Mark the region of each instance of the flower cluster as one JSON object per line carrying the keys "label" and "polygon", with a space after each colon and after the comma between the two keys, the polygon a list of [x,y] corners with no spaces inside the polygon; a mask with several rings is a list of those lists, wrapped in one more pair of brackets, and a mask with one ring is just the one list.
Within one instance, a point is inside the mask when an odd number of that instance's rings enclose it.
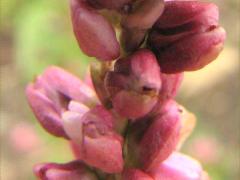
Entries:
{"label": "flower cluster", "polygon": [[[91,65],[89,77],[83,82],[75,76],[58,67],[52,66],[47,68],[42,75],[38,76],[33,83],[29,84],[26,90],[28,101],[35,115],[44,129],[53,135],[68,140],[70,144],[76,159],[66,164],[48,163],[37,165],[34,169],[36,176],[43,180],[94,180],[98,179],[115,180],[206,180],[208,176],[197,161],[178,152],[184,140],[188,137],[195,125],[195,116],[174,100],[183,78],[183,72],[197,70],[203,67],[215,59],[222,49],[225,38],[225,31],[218,24],[218,10],[215,4],[196,1],[130,0],[71,0],[71,10],[73,29],[81,50],[87,55],[97,58],[98,62]],[[115,30],[120,33],[120,44],[118,41]]]}

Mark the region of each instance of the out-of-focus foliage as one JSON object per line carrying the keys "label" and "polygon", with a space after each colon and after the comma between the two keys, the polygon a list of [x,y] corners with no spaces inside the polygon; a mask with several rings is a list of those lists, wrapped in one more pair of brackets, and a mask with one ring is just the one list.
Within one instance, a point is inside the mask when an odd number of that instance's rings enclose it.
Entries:
{"label": "out-of-focus foliage", "polygon": [[[26,83],[30,81],[46,67],[51,64],[55,64],[61,66],[82,77],[84,77],[90,59],[82,54],[72,33],[68,1],[60,0],[1,0],[1,21],[0,37],[1,45],[0,49],[1,53],[1,80],[0,84],[1,90],[1,140],[2,144],[1,149],[3,155],[1,158],[1,171],[3,180],[22,179],[34,179],[32,172],[32,166],[37,162],[44,162],[48,161],[59,162],[65,162],[73,159],[68,144],[63,140],[52,137],[40,128],[32,114],[25,100],[24,90]],[[228,35],[227,42],[224,50],[220,57],[206,68],[202,70],[191,73],[186,73],[180,94],[178,96],[178,102],[183,105],[196,114],[198,120],[196,129],[193,134],[184,146],[183,151],[193,156],[201,161],[204,167],[209,173],[213,180],[236,180],[240,178],[239,169],[239,147],[239,124],[239,78],[238,69],[239,65],[237,52],[239,48],[239,37],[236,25],[239,24],[239,11],[236,0],[214,0],[215,3],[219,5],[220,9],[221,23],[227,31]],[[27,124],[27,128],[23,131],[19,130],[19,126],[23,129],[22,123]],[[31,139],[25,138],[27,135]],[[29,151],[26,151],[26,146]]]}
{"label": "out-of-focus foliage", "polygon": [[[48,64],[55,64],[61,66],[72,66],[68,68],[86,66],[90,58],[81,53],[75,40],[71,28],[71,23],[68,10],[69,6],[67,1],[62,1],[54,0],[50,1],[44,0],[39,1],[33,0],[29,1],[16,1],[15,3],[11,1],[4,1],[2,6],[5,7],[3,13],[3,18],[9,20],[6,25],[11,25],[14,30],[16,52],[15,57],[18,65],[24,73],[23,76],[28,80],[32,79],[33,76],[39,74]],[[79,74],[84,72],[85,68],[78,68]]]}

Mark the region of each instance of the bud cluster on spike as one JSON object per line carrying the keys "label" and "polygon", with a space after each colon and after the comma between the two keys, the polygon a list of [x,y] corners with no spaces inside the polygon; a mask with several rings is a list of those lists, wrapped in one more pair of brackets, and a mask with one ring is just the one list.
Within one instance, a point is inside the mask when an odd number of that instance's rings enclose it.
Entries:
{"label": "bud cluster on spike", "polygon": [[[205,180],[209,179],[198,162],[179,152],[180,147],[193,130],[196,120],[195,116],[174,100],[183,79],[183,71],[191,71],[200,69],[215,59],[222,49],[225,38],[225,30],[218,25],[218,9],[216,5],[206,2],[179,0],[123,0],[71,0],[70,4],[73,29],[81,50],[87,55],[95,58],[99,61],[91,65],[89,75],[84,82],[75,76],[58,67],[53,66],[49,67],[32,83],[27,86],[26,93],[30,105],[36,117],[44,129],[54,136],[68,140],[76,159],[66,164],[46,163],[35,166],[34,171],[37,177],[42,180],[102,180],[191,180]],[[115,30],[120,31],[119,41]]]}

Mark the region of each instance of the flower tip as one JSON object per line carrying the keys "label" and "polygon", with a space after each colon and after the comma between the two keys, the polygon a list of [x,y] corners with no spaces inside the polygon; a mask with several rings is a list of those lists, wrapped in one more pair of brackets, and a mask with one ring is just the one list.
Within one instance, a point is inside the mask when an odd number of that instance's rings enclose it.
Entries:
{"label": "flower tip", "polygon": [[96,180],[97,180],[96,176],[83,164],[79,161],[72,161],[70,162],[65,164],[51,163],[46,163],[40,164],[35,166],[33,170],[37,177],[41,180],[62,180],[71,179],[75,180],[79,179]]}
{"label": "flower tip", "polygon": [[169,158],[165,160],[165,161],[149,170],[149,173],[153,178],[158,179],[170,179],[185,180],[187,179],[202,180],[204,179],[203,172],[202,168],[198,161],[197,161],[193,159],[192,158],[180,153],[174,152]]}

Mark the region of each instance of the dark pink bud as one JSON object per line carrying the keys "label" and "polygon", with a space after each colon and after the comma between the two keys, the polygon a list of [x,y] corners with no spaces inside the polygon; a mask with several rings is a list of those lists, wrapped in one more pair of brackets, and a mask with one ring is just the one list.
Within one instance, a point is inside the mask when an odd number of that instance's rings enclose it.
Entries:
{"label": "dark pink bud", "polygon": [[95,57],[100,60],[113,60],[117,58],[120,53],[120,48],[116,38],[116,34],[113,28],[109,22],[101,15],[97,11],[91,7],[83,0],[71,0],[71,9],[73,29],[77,40],[82,51],[88,55],[88,56]]}
{"label": "dark pink bud", "polygon": [[84,180],[97,180],[97,177],[92,173],[90,169],[85,166],[82,162],[78,161],[73,161],[65,164],[49,163],[40,164],[35,166],[34,168],[34,172],[39,179],[42,180]]}
{"label": "dark pink bud", "polygon": [[123,167],[122,149],[122,145],[123,141],[121,136],[114,132],[113,126],[114,122],[113,116],[105,109],[101,106],[97,106],[93,109],[89,110],[82,108],[80,104],[69,104],[73,107],[68,111],[63,114],[64,125],[64,129],[68,135],[72,140],[74,150],[79,157],[81,159],[85,162],[90,165],[98,168],[104,171],[104,172],[113,173],[121,172]]}
{"label": "dark pink bud", "polygon": [[[178,42],[161,54],[158,59],[160,64],[162,68],[164,73],[175,73],[185,71],[192,71],[197,70],[202,68],[208,64],[215,59],[216,59],[220,52],[223,48],[223,43],[225,39],[225,32],[223,28],[219,27],[211,31],[194,35],[193,36]],[[177,56],[174,54],[178,54]]]}
{"label": "dark pink bud", "polygon": [[141,1],[136,1],[131,10],[131,11],[127,14],[123,18],[121,23],[123,30],[121,37],[121,42],[123,46],[123,48],[127,51],[131,51],[135,50],[140,46],[144,39],[146,33],[152,26],[160,16],[162,13],[164,8],[164,4],[163,0],[139,0]]}
{"label": "dark pink bud", "polygon": [[76,77],[67,72],[62,69],[53,66],[48,68],[42,75],[38,76],[34,83],[29,85],[26,90],[26,94],[30,105],[35,115],[41,124],[47,131],[56,136],[59,136],[67,138],[67,136],[63,129],[62,125],[61,114],[68,109],[68,103],[73,100],[79,101],[88,104],[92,104],[97,102],[93,100],[96,99],[95,94],[93,90],[83,83]]}
{"label": "dark pink bud", "polygon": [[195,160],[185,155],[175,152],[174,152],[170,157],[163,162],[162,163],[157,165],[150,170],[149,173],[155,180],[163,180],[167,179],[172,180],[206,180],[207,175],[206,177],[204,170],[203,172],[201,165]]}
{"label": "dark pink bud", "polygon": [[214,4],[195,1],[167,1],[165,4],[165,9],[162,15],[154,26],[153,30],[149,33],[148,44],[154,51],[157,55],[163,73],[176,73],[184,71],[190,71],[197,70],[208,64],[216,58],[220,52],[222,50],[226,34],[223,28],[219,27],[218,22],[218,7]]}
{"label": "dark pink bud", "polygon": [[[180,117],[180,132],[178,144],[177,149],[180,149],[185,140],[187,139],[192,132],[194,128],[196,123],[196,119],[195,115],[182,106],[178,104],[178,108]],[[163,114],[167,113],[169,108],[175,104],[177,104],[172,100],[165,100],[163,101],[159,101],[158,103],[151,113],[151,114],[155,115],[159,114]]]}
{"label": "dark pink bud", "polygon": [[140,154],[139,156],[142,163],[144,167],[144,169],[150,169],[155,166],[159,164],[163,161],[176,149],[177,143],[179,139],[181,123],[179,108],[175,102],[171,100],[169,103],[165,112],[156,117],[150,126],[146,131],[140,143]]}
{"label": "dark pink bud", "polygon": [[94,7],[100,8],[113,9],[117,10],[121,9],[124,5],[126,5],[132,1],[134,0],[87,0],[89,3],[90,4]]}
{"label": "dark pink bud", "polygon": [[122,177],[122,180],[155,180],[152,177],[142,171],[138,169],[128,169],[124,170]]}
{"label": "dark pink bud", "polygon": [[135,119],[143,116],[150,112],[156,103],[158,98],[158,94],[161,87],[160,67],[158,65],[156,59],[154,55],[151,51],[145,49],[141,49],[132,55],[124,59],[119,59],[116,63],[113,72],[108,73],[105,79],[105,85],[111,97],[113,106],[114,108],[121,116],[126,117],[131,119]]}

